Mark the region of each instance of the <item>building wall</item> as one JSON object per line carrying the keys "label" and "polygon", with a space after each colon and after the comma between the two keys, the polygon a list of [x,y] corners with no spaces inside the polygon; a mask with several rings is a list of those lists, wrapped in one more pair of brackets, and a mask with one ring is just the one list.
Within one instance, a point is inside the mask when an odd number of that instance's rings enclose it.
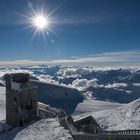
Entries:
{"label": "building wall", "polygon": [[46,82],[41,82],[37,80],[31,80],[30,82],[38,87],[38,101],[43,103],[46,104],[50,105],[51,107],[58,108],[64,110],[67,114],[68,115],[72,114],[75,110],[75,109],[79,103],[83,102],[84,98],[84,97],[81,93],[81,92],[75,89],[62,86],[48,83]]}
{"label": "building wall", "polygon": [[88,116],[88,117],[82,119],[75,122],[74,121],[74,125],[77,129],[77,130],[82,132],[95,134],[100,133],[102,133],[102,129],[101,128],[96,121],[92,116]]}
{"label": "building wall", "polygon": [[[25,79],[24,81],[25,74],[24,76],[21,74],[16,75],[16,79],[18,79],[18,84],[19,82],[21,85],[19,86],[23,87],[19,90],[15,89],[12,89],[11,84],[12,79],[10,79],[14,76],[11,74],[9,74],[5,76],[6,82],[6,122],[13,127],[19,126],[20,125],[24,125],[22,124],[27,123],[31,121],[37,117],[37,88],[31,85],[29,85],[29,82]],[[20,82],[20,75],[22,79],[21,81],[21,84]],[[14,75],[15,77],[15,74]]]}

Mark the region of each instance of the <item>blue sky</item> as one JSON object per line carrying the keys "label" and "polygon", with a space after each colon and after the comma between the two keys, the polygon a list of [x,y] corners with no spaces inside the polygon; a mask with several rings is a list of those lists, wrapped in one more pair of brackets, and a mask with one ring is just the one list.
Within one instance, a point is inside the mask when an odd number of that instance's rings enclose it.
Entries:
{"label": "blue sky", "polygon": [[[64,63],[75,63],[102,64],[138,64],[140,60],[140,0],[43,0],[1,0],[0,3],[0,64],[7,63],[54,63],[59,64]],[[50,26],[51,30],[48,30],[46,34],[42,36],[39,32],[34,35],[34,29],[29,27],[29,21],[25,17],[33,17],[33,8],[35,12],[36,11],[41,11],[43,8],[45,12],[50,15]]]}

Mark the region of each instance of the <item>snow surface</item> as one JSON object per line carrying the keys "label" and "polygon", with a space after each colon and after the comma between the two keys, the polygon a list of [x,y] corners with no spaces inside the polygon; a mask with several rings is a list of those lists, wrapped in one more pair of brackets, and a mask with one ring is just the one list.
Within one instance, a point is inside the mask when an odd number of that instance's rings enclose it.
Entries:
{"label": "snow surface", "polygon": [[[5,86],[5,81],[1,79],[0,80],[0,86]],[[1,78],[1,77],[0,76],[0,78]]]}
{"label": "snow surface", "polygon": [[102,128],[102,129],[107,130],[125,130],[136,129],[140,129],[140,98],[128,104],[122,105],[119,107],[118,108],[105,110],[91,113],[86,113],[75,117],[75,120],[78,120],[87,116],[92,115],[97,121]]}
{"label": "snow surface", "polygon": [[1,134],[0,136],[0,140],[73,140],[72,136],[69,134],[67,130],[66,130],[61,126],[60,125],[57,119],[53,118],[54,119],[44,119],[32,124],[25,128],[19,128],[13,129],[13,130],[6,133]]}
{"label": "snow surface", "polygon": [[5,111],[6,113],[5,106],[5,98],[6,100],[5,95],[5,87],[0,87],[0,121],[3,120],[5,120],[6,116],[6,114]]}
{"label": "snow surface", "polygon": [[21,88],[21,83],[18,83],[11,81],[11,89],[14,90],[19,91],[20,93],[21,89],[20,86]]}
{"label": "snow surface", "polygon": [[93,100],[89,98],[85,100],[81,103],[79,103],[75,110],[73,114],[74,116],[76,115],[88,113],[99,111],[107,109],[113,109],[118,107],[122,105],[118,103],[116,103],[105,101]]}

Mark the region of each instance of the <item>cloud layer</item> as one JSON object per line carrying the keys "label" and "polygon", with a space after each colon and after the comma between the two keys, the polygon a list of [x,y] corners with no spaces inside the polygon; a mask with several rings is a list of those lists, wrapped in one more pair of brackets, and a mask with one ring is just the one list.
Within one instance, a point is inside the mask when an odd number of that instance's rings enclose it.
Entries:
{"label": "cloud layer", "polygon": [[138,65],[140,58],[140,50],[136,50],[138,51],[131,51],[115,52],[108,53],[96,54],[84,57],[78,57],[67,59],[50,60],[37,61],[31,60],[21,60],[5,61],[0,61],[0,65],[26,65],[43,64],[49,64],[51,65],[55,64],[53,65],[60,64],[72,64],[89,63],[87,64],[92,63],[90,64],[95,63],[99,63],[100,65],[100,63],[121,64],[126,64],[124,63],[130,64],[137,63]]}

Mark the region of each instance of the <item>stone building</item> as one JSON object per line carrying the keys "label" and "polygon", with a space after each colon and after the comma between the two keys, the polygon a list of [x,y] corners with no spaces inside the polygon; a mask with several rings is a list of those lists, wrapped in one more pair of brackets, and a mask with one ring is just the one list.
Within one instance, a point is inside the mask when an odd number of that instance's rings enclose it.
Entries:
{"label": "stone building", "polygon": [[6,123],[7,123],[13,127],[20,126],[21,126],[24,124],[28,123],[33,120],[37,118],[37,89],[34,85],[30,83],[29,78],[29,74],[21,73],[17,73],[15,74],[6,74],[4,77],[6,81]]}

